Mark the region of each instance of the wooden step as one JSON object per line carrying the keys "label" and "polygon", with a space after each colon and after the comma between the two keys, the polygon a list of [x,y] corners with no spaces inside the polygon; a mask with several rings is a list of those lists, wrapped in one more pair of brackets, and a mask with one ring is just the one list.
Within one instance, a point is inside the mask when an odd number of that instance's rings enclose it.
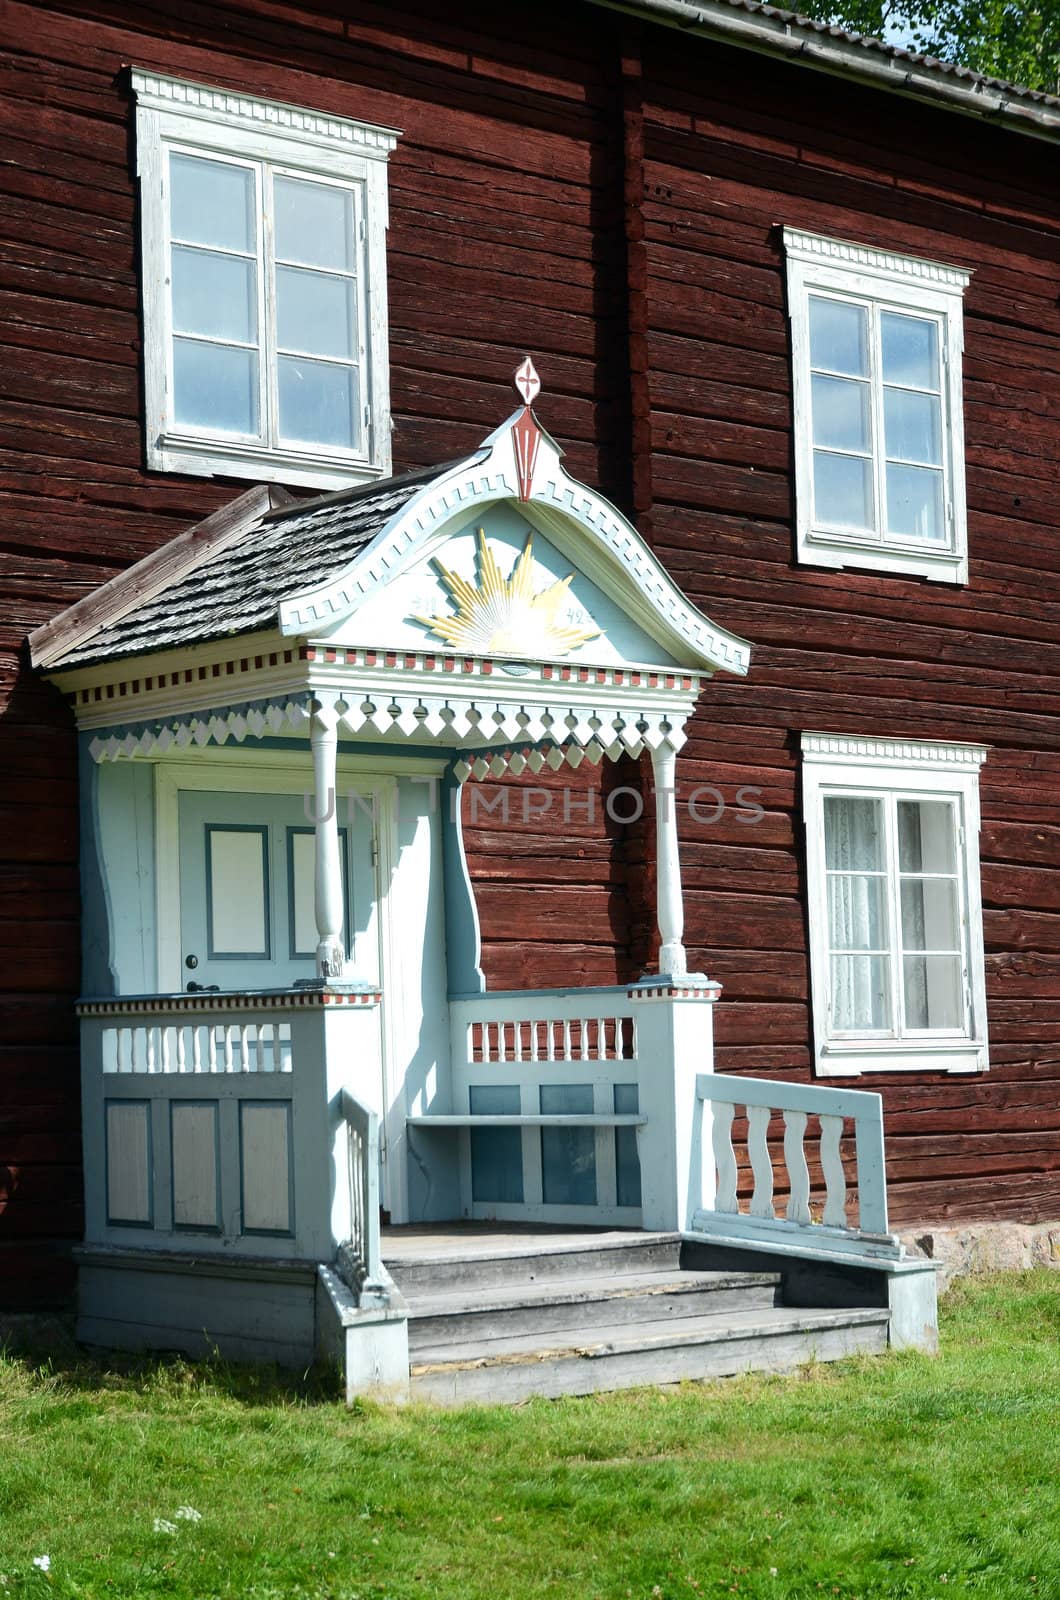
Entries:
{"label": "wooden step", "polygon": [[554,1330],[584,1330],[588,1336],[599,1325],[615,1326],[705,1316],[726,1316],[737,1311],[772,1309],[779,1302],[779,1273],[659,1270],[653,1272],[595,1273],[567,1279],[546,1278],[533,1284],[514,1283],[431,1294],[416,1293],[409,1301],[409,1344],[414,1352],[425,1346],[490,1340],[510,1335],[549,1334]]}
{"label": "wooden step", "polygon": [[585,1329],[492,1337],[478,1343],[462,1342],[417,1348],[410,1366],[412,1398],[447,1406],[517,1401],[532,1396],[553,1397],[683,1381],[715,1379],[750,1371],[784,1372],[811,1361],[830,1361],[860,1353],[877,1353],[887,1349],[888,1313],[879,1310],[807,1311],[773,1308],[734,1312],[727,1316],[693,1316],[633,1325],[609,1323]]}
{"label": "wooden step", "polygon": [[492,1241],[489,1236],[463,1238],[440,1234],[436,1242],[420,1234],[409,1246],[398,1248],[392,1236],[383,1240],[383,1259],[389,1273],[405,1298],[412,1300],[422,1293],[436,1294],[556,1280],[643,1273],[664,1270],[676,1273],[680,1266],[681,1238],[677,1233],[565,1233],[553,1241],[539,1231],[521,1242],[517,1234],[509,1234]]}

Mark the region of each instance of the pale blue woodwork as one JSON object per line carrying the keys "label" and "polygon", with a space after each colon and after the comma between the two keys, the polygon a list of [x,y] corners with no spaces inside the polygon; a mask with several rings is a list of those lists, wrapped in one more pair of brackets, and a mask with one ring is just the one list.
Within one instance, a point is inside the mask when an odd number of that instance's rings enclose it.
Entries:
{"label": "pale blue woodwork", "polygon": [[448,965],[448,992],[451,997],[486,993],[486,981],[481,966],[481,939],[478,915],[463,842],[461,797],[463,788],[449,769],[441,786],[441,815],[442,825],[446,944]]}
{"label": "pale blue woodwork", "polygon": [[[532,533],[536,593],[574,573],[561,616],[568,611],[589,618],[602,635],[574,650],[569,658],[603,664],[648,664],[672,668],[680,663],[579,568],[579,542],[584,552],[584,535],[570,523],[570,551],[559,548],[553,537],[539,528],[535,509],[500,500],[477,512],[448,534],[440,556],[446,567],[475,584],[479,582],[476,531],[482,527],[505,580],[525,546],[528,533]],[[420,650],[440,646],[441,640],[426,632],[417,615],[449,615],[455,607],[432,557],[402,572],[322,635],[331,642],[356,644],[384,639],[391,647]]]}
{"label": "pale blue woodwork", "polygon": [[[222,989],[281,987],[316,976],[315,948],[299,952],[295,940],[293,851],[297,837],[312,834],[311,805],[301,795],[185,790],[179,796],[181,958],[196,957],[197,967],[182,967],[182,979],[204,985],[218,984]],[[209,869],[228,833],[262,842],[261,861],[265,876],[264,910],[267,921],[245,951],[215,952]],[[371,854],[371,820],[363,807],[339,794],[340,852],[344,879],[344,927],[348,955],[357,955],[357,977],[376,982],[378,975],[373,953],[356,942],[369,926],[375,894]],[[249,905],[252,886],[245,886]]]}
{"label": "pale blue woodwork", "polygon": [[[592,1127],[575,1126],[567,1128],[541,1128],[542,1196],[544,1204],[595,1206],[597,1202],[596,1132]],[[594,1109],[592,1084],[541,1084],[540,1089],[540,1110],[542,1114],[592,1114]]]}
{"label": "pale blue woodwork", "polygon": [[[641,1179],[636,1128],[629,1125],[615,1128],[616,1195],[618,1206],[641,1207]],[[613,1087],[613,1106],[616,1114],[635,1114],[639,1112],[639,1089],[637,1083],[616,1083]]]}
{"label": "pale blue woodwork", "polygon": [[89,994],[150,993],[157,988],[154,855],[154,772],[147,763],[115,762],[96,764],[88,753],[89,735],[80,735],[80,810],[82,921],[82,989]]}
{"label": "pale blue woodwork", "polygon": [[[514,1128],[472,1128],[470,1135],[470,1147],[472,1178],[472,1199],[476,1202],[523,1203],[524,1192],[521,1130]],[[472,1115],[520,1114],[520,1086],[500,1084],[471,1086],[469,1092],[469,1110]]]}

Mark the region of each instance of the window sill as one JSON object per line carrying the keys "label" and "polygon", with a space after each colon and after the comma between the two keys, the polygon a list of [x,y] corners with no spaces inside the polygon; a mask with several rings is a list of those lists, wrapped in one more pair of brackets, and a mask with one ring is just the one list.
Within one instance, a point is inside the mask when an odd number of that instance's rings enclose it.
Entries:
{"label": "window sill", "polygon": [[198,476],[239,478],[257,483],[278,483],[290,486],[337,490],[382,479],[389,474],[390,461],[373,463],[353,458],[344,460],[315,456],[310,453],[260,450],[253,446],[227,445],[220,441],[201,441],[167,438],[163,436],[147,444],[147,465],[149,470]]}
{"label": "window sill", "polygon": [[966,1040],[956,1040],[944,1043],[925,1041],[897,1043],[893,1041],[868,1044],[835,1043],[826,1045],[817,1053],[816,1072],[817,1077],[851,1077],[873,1072],[902,1073],[980,1073],[989,1070],[987,1044]]}
{"label": "window sill", "polygon": [[852,568],[886,572],[896,575],[921,577],[936,581],[964,585],[968,582],[967,556],[949,551],[939,553],[874,546],[816,534],[799,539],[797,557],[799,564],[817,565],[837,570]]}

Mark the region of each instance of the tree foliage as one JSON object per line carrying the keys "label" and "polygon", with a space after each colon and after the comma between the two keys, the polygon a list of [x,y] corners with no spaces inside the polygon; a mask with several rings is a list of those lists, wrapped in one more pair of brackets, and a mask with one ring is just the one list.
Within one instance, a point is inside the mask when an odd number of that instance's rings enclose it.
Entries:
{"label": "tree foliage", "polygon": [[1060,93],[1060,0],[1041,0],[1036,4],[1022,4],[1017,0],[804,0],[798,10],[812,18],[897,43],[914,50],[960,64],[987,75],[1051,93]]}

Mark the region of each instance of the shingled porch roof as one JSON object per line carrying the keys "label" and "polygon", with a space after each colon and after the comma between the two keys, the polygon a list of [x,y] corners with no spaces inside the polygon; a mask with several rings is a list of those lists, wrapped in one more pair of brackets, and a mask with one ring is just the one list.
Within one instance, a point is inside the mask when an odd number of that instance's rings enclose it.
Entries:
{"label": "shingled porch roof", "polygon": [[277,490],[253,489],[140,562],[36,632],[29,639],[35,665],[59,671],[250,633],[275,625],[279,603],[300,591],[326,581],[349,563],[417,492],[461,463],[452,461],[385,480],[300,502]]}

